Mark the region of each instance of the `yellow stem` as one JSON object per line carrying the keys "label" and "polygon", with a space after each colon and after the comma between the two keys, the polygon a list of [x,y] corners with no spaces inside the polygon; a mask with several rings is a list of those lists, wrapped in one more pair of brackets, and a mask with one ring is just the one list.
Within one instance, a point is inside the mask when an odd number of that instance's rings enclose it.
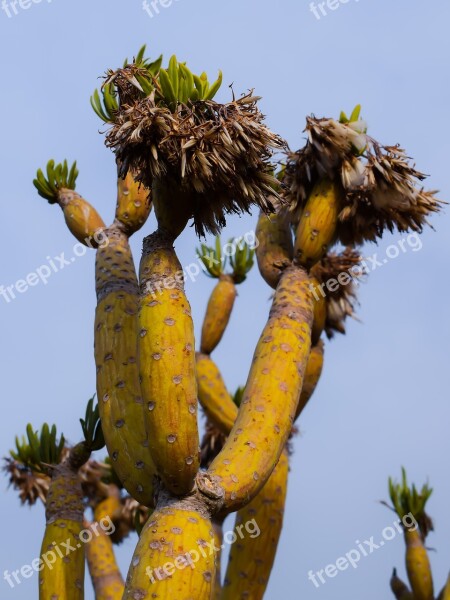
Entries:
{"label": "yellow stem", "polygon": [[318,341],[320,342],[312,348],[310,353],[305,371],[303,384],[300,397],[300,400],[296,410],[295,421],[299,417],[301,413],[313,394],[315,390],[321,375],[323,367],[324,353],[324,345],[322,341]]}
{"label": "yellow stem", "polygon": [[195,199],[192,198],[192,194],[183,190],[182,187],[175,182],[171,182],[168,177],[163,180],[154,180],[152,187],[152,200],[159,229],[169,232],[173,241],[180,235],[185,228],[189,220],[193,215],[192,206],[195,206]]}
{"label": "yellow stem", "polygon": [[79,242],[89,247],[96,248],[103,243],[104,238],[102,231],[105,227],[103,220],[93,206],[73,190],[67,189],[60,189],[58,195],[58,203],[62,209],[67,226],[70,231]]}
{"label": "yellow stem", "polygon": [[[111,538],[109,534],[115,512],[114,508],[118,501],[116,497],[112,503],[108,498],[96,505],[94,512],[95,522],[88,525],[92,537],[86,545],[86,554],[88,566],[95,593],[95,600],[121,600],[124,592],[124,583],[117,564]],[[104,526],[105,520],[108,524],[108,528]]]}
{"label": "yellow stem", "polygon": [[196,366],[199,400],[206,415],[220,430],[224,434],[228,435],[236,419],[239,410],[227,390],[219,369],[210,357],[201,353],[197,353],[196,358]]}
{"label": "yellow stem", "polygon": [[221,275],[210,297],[207,307],[201,334],[201,352],[205,354],[211,354],[221,340],[229,321],[237,293],[235,284],[231,276],[227,275]]}
{"label": "yellow stem", "polygon": [[292,235],[288,219],[279,214],[272,214],[268,215],[261,213],[259,217],[256,232],[256,237],[258,241],[258,245],[256,249],[256,254],[258,265],[261,275],[268,285],[274,289],[277,287],[279,280],[284,269],[291,264],[293,257],[293,244]]}
{"label": "yellow stem", "polygon": [[313,306],[308,275],[302,268],[291,266],[284,271],[276,291],[268,322],[264,329],[256,348],[243,398],[235,424],[222,450],[211,464],[208,474],[225,492],[225,508],[230,511],[238,510],[252,499],[264,485],[278,461],[290,433],[297,408],[303,383],[303,377],[310,351]]}
{"label": "yellow stem", "polygon": [[142,530],[127,577],[124,600],[131,600],[157,598],[161,600],[210,600],[213,592],[217,557],[217,553],[215,549],[216,535],[207,510],[190,498],[179,501],[171,500],[154,511]]}
{"label": "yellow stem", "polygon": [[195,365],[195,345],[193,324],[189,303],[185,295],[182,269],[172,245],[172,238],[159,230],[145,239],[140,271],[141,290],[139,319],[140,327],[139,338],[140,346],[142,390],[146,409],[145,414],[149,435],[150,450],[159,475],[168,489],[175,495],[183,495],[191,491],[199,465],[199,443],[197,417],[197,391]]}
{"label": "yellow stem", "polygon": [[327,253],[328,249],[335,241],[338,218],[342,205],[342,190],[339,183],[324,178],[315,185],[307,201],[301,216],[297,230],[294,251],[295,260],[300,264],[308,268],[312,267]]}
{"label": "yellow stem", "polygon": [[221,573],[221,559],[223,540],[223,520],[216,518],[212,520],[213,531],[214,533],[214,541],[216,549],[216,569],[214,582],[213,589],[213,593],[212,600],[220,600],[222,592]]}
{"label": "yellow stem", "polygon": [[130,236],[144,225],[147,220],[151,210],[150,191],[141,184],[136,182],[130,170],[124,179],[119,177],[117,183],[117,203],[115,217],[124,227],[126,233]]}
{"label": "yellow stem", "polygon": [[406,567],[410,584],[413,594],[415,600],[434,600],[433,582],[432,578],[431,567],[426,549],[422,540],[421,535],[419,530],[405,529],[406,559]]}
{"label": "yellow stem", "polygon": [[289,466],[287,452],[284,450],[277,465],[265,485],[256,497],[245,507],[237,513],[234,532],[237,541],[231,546],[229,560],[222,593],[221,600],[261,600],[265,593],[270,575],[274,562],[282,527],[286,495]]}
{"label": "yellow stem", "polygon": [[39,581],[39,600],[48,600],[52,598],[63,598],[67,600],[84,600],[84,577],[85,553],[83,540],[79,537],[83,527],[83,496],[80,479],[77,472],[66,463],[54,467],[46,502],[46,527],[41,549]]}
{"label": "yellow stem", "polygon": [[143,505],[151,506],[153,502],[153,482],[155,471],[148,446],[148,437],[145,427],[144,406],[139,378],[138,329],[138,285],[130,247],[127,236],[116,225],[106,229],[109,245],[98,249],[96,263],[96,283],[98,300],[95,323],[95,357],[97,369],[97,391],[101,421],[107,447],[115,472],[130,495]]}

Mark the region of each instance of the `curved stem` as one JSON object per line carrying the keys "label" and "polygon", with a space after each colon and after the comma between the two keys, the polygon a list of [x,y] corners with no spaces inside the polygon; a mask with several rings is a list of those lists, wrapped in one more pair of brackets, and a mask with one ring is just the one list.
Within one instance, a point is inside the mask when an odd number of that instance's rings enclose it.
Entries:
{"label": "curved stem", "polygon": [[301,391],[300,398],[296,411],[295,420],[296,421],[309,401],[315,390],[321,376],[324,358],[324,343],[320,340],[311,350],[305,370],[303,384]]}
{"label": "curved stem", "polygon": [[261,275],[267,284],[274,289],[277,287],[283,270],[291,264],[293,257],[293,240],[289,220],[285,217],[278,213],[268,215],[261,213],[258,220],[256,231],[256,237],[258,241],[258,245],[256,251],[257,262]]}
{"label": "curved stem", "polygon": [[282,527],[287,488],[289,465],[287,452],[284,450],[277,465],[265,485],[256,497],[245,507],[237,512],[234,530],[234,536],[237,540],[231,547],[228,565],[222,592],[221,600],[262,600],[267,587],[270,575],[274,562]]}
{"label": "curved stem", "polygon": [[197,353],[196,358],[196,368],[199,400],[206,415],[220,430],[224,434],[228,435],[234,424],[238,413],[238,408],[228,392],[218,367],[210,357],[201,353]]}
{"label": "curved stem", "polygon": [[237,419],[223,448],[211,465],[208,472],[212,480],[222,487],[225,492],[225,508],[230,511],[238,510],[252,499],[264,485],[278,461],[291,430],[303,383],[303,377],[310,351],[313,307],[308,274],[301,267],[291,266],[284,271],[275,294],[268,322],[264,329],[257,346]]}
{"label": "curved stem", "polygon": [[144,225],[148,218],[151,211],[151,199],[150,201],[151,192],[141,184],[135,181],[132,171],[129,171],[123,180],[119,175],[117,182],[117,202],[115,214],[115,219],[122,224],[126,233],[130,236]]}

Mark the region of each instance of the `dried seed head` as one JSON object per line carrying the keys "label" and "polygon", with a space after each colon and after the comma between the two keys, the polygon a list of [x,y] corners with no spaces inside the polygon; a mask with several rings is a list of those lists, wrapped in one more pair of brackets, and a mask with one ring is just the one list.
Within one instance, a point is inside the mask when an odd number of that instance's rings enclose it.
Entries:
{"label": "dried seed head", "polygon": [[324,177],[341,182],[344,192],[337,233],[339,241],[345,245],[361,244],[365,241],[375,241],[386,230],[391,232],[395,229],[401,232],[410,230],[421,232],[430,214],[439,211],[443,202],[437,199],[432,191],[424,191],[421,182],[427,177],[411,165],[409,157],[400,146],[383,146],[366,134],[366,127],[364,121],[340,122],[333,119],[308,117],[306,129],[308,140],[306,146],[297,152],[289,153],[283,181],[283,194],[290,208],[294,213],[294,222],[298,219],[308,197],[315,184]]}
{"label": "dried seed head", "polygon": [[[317,280],[321,287],[313,292],[319,297],[325,293],[326,305],[326,315],[325,330],[328,338],[332,338],[335,332],[345,334],[345,321],[347,317],[356,318],[354,311],[357,300],[355,280],[363,280],[365,273],[361,264],[362,258],[358,251],[348,247],[339,254],[329,252],[319,263],[312,268],[311,273]],[[335,284],[327,286],[332,280]]]}
{"label": "dried seed head", "polygon": [[201,445],[201,468],[208,468],[212,462],[222,449],[227,437],[210,421],[207,420],[204,434]]}
{"label": "dried seed head", "polygon": [[122,178],[131,168],[136,174],[136,179],[150,189],[156,180],[163,185],[165,181],[175,182],[184,198],[189,202],[196,232],[203,236],[206,230],[216,234],[224,226],[226,214],[248,212],[253,204],[265,211],[272,211],[281,200],[276,188],[277,183],[270,160],[274,151],[284,149],[286,144],[263,123],[264,118],[257,106],[257,98],[250,94],[226,104],[220,104],[212,100],[205,100],[178,104],[174,111],[158,103],[153,94],[132,102],[120,103],[114,122],[106,137],[106,145],[113,149],[120,165]]}
{"label": "dried seed head", "polygon": [[49,476],[45,474],[36,472],[19,462],[6,457],[3,469],[9,476],[9,483],[19,492],[19,496],[22,504],[26,504],[33,505],[39,497],[45,505],[46,498],[51,480]]}

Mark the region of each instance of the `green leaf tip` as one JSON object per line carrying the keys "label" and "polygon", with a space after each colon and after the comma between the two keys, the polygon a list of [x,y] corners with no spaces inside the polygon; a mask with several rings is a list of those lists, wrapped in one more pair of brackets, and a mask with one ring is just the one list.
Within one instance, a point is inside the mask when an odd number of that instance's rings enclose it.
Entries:
{"label": "green leaf tip", "polygon": [[87,447],[91,451],[96,451],[101,449],[105,446],[105,442],[100,420],[98,403],[94,406],[95,395],[88,400],[85,414],[85,418],[80,420],[85,442]]}
{"label": "green leaf tip", "polygon": [[211,84],[205,71],[198,76],[191,71],[184,62],[179,62],[176,55],[172,55],[166,68],[161,68],[163,59],[162,55],[157,59],[153,61],[145,57],[146,46],[144,45],[139,50],[131,63],[125,60],[122,69],[108,72],[106,80],[101,89],[103,99],[97,89],[91,97],[91,106],[99,118],[106,123],[113,123],[118,109],[118,100],[119,90],[124,81],[134,86],[138,91],[141,99],[154,94],[156,105],[168,107],[174,113],[179,104],[187,104],[199,101],[208,101],[213,99],[222,85],[223,75],[220,70],[216,80]]}
{"label": "green leaf tip", "polygon": [[250,247],[248,243],[242,238],[235,238],[228,243],[234,248],[234,253],[229,257],[230,264],[233,270],[232,275],[234,282],[237,284],[243,283],[254,264],[255,249]]}
{"label": "green leaf tip", "polygon": [[341,111],[339,119],[339,122],[345,124],[353,123],[359,121],[361,112],[361,108],[362,108],[360,104],[357,104],[353,110],[349,118],[344,111]]}
{"label": "green leaf tip", "polygon": [[[216,236],[214,246],[209,246],[201,243],[201,247],[196,249],[197,255],[203,264],[206,274],[213,278],[220,278],[221,275],[228,274],[226,269],[228,262],[232,271],[229,274],[232,278],[235,284],[240,284],[245,280],[254,263],[255,250],[241,237],[235,238],[231,238],[223,249],[220,236]],[[232,251],[224,253],[225,248],[229,248]]]}
{"label": "green leaf tip", "polygon": [[209,246],[205,244],[201,244],[200,248],[196,248],[196,253],[203,265],[205,270],[205,274],[213,278],[219,278],[224,272],[227,261],[227,257],[223,256],[220,236],[216,236],[214,246]]}
{"label": "green leaf tip", "polygon": [[191,102],[212,100],[220,88],[223,80],[223,75],[220,70],[216,81],[210,84],[206,73],[204,72],[199,76],[192,73],[185,63],[179,63],[175,55],[170,58],[168,69],[160,69],[159,76],[160,90],[159,101],[169,107],[173,113],[179,103],[186,104]]}
{"label": "green leaf tip", "polygon": [[37,170],[36,177],[33,181],[33,184],[37,190],[39,195],[47,200],[52,204],[58,201],[59,190],[64,189],[68,189],[75,190],[77,177],[79,173],[76,160],[70,168],[66,159],[63,163],[54,164],[56,162],[52,159],[48,161],[45,175],[41,168]]}
{"label": "green leaf tip", "polygon": [[114,123],[114,119],[119,107],[118,106],[117,95],[114,86],[110,83],[105,83],[101,89],[101,97],[98,90],[96,89],[90,99],[91,106],[99,118],[105,123]]}
{"label": "green leaf tip", "polygon": [[48,424],[44,422],[40,432],[34,429],[30,423],[26,428],[26,435],[20,439],[16,436],[15,441],[16,447],[15,451],[11,450],[10,454],[13,459],[34,471],[39,472],[47,472],[47,466],[59,464],[62,458],[62,454],[65,446],[65,439],[62,434],[57,441],[57,430],[55,424],[50,428]]}
{"label": "green leaf tip", "polygon": [[238,408],[241,405],[245,389],[245,387],[244,386],[240,386],[240,388],[239,386],[233,395],[232,394],[233,401],[236,405]]}
{"label": "green leaf tip", "polygon": [[409,485],[405,468],[401,468],[401,483],[397,483],[390,476],[388,480],[388,486],[390,498],[394,509],[401,520],[406,515],[411,514],[417,522],[424,540],[429,531],[433,529],[433,525],[431,520],[425,510],[427,502],[433,491],[426,482],[419,492],[415,484]]}

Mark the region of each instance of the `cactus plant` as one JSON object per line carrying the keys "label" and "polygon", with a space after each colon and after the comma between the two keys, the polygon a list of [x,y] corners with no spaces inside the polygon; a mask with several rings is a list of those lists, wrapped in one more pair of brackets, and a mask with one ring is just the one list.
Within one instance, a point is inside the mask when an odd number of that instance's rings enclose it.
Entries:
{"label": "cactus plant", "polygon": [[[419,600],[434,600],[433,582],[430,563],[425,544],[425,540],[429,532],[433,530],[433,523],[425,511],[426,504],[433,491],[426,483],[419,492],[414,485],[408,486],[406,471],[402,468],[402,480],[400,485],[389,478],[389,493],[393,509],[400,519],[403,527],[406,550],[406,568],[413,597]],[[394,587],[398,590],[401,586],[397,583]],[[407,515],[412,522],[405,522]],[[394,594],[400,593],[393,589]]]}
{"label": "cactus plant", "polygon": [[[150,597],[188,599],[263,597],[281,529],[288,470],[287,449],[294,425],[317,385],[323,365],[323,333],[345,332],[344,320],[355,313],[355,281],[330,290],[327,282],[360,263],[359,244],[379,238],[385,230],[421,231],[429,215],[439,210],[442,202],[420,185],[425,176],[411,165],[401,147],[383,146],[369,137],[358,106],[348,119],[343,112],[339,120],[307,118],[307,145],[297,152],[288,152],[286,143],[266,126],[253,91],[223,104],[214,100],[222,84],[222,74],[211,84],[205,72],[198,76],[174,56],[164,68],[162,57],[150,61],[143,46],[133,60],[107,72],[102,87],[90,98],[94,111],[108,127],[105,144],[114,151],[117,169],[117,198],[113,223],[108,228],[95,210],[75,192],[77,166],[49,161],[46,176],[39,170],[34,183],[40,195],[62,207],[69,229],[78,240],[97,249],[95,272],[97,300],[94,336],[98,409],[91,402],[82,425],[85,441],[71,449],[55,441],[56,430],[46,428],[41,435],[54,441],[49,451],[30,429],[27,444],[19,442],[6,467],[24,501],[46,500],[48,517],[43,552],[56,541],[55,522],[71,530],[74,541],[80,533],[86,501],[93,511],[94,524],[102,514],[114,515],[117,527],[110,539],[100,538],[88,549],[90,571],[97,595],[133,599]],[[226,266],[218,237],[214,248],[203,243],[199,255],[209,275],[218,279],[206,310],[199,353],[195,353],[194,324],[184,284],[184,273],[174,245],[191,220],[198,235],[221,232],[228,214],[248,212],[253,206],[259,209],[257,262],[262,276],[274,291],[269,317],[257,343],[245,387],[232,398],[211,355],[224,335],[236,299],[236,285],[244,281],[253,263],[253,249],[235,241],[236,251]],[[427,521],[422,500],[415,489],[408,493],[405,478],[400,488],[391,483],[391,497],[396,510],[409,507],[422,525],[419,534],[406,531],[408,574],[415,599],[432,600],[433,592],[423,546]],[[228,585],[223,586],[218,568],[223,517],[237,511],[237,526],[256,511],[268,531],[253,545],[246,541],[233,549],[226,577]],[[62,568],[42,577],[41,597],[83,598],[81,551]],[[114,560],[112,545],[134,530],[140,534],[124,586]],[[138,276],[128,239],[147,223],[151,205],[155,211],[157,230],[145,236]],[[199,399],[209,420],[200,455],[197,410]],[[101,467],[88,457],[105,439],[109,457]],[[286,151],[286,166],[274,176],[273,152]],[[248,577],[244,582],[236,575],[236,564]],[[331,250],[336,242],[348,246],[343,252]],[[106,565],[99,565],[98,552],[106,554]],[[406,592],[394,577],[393,589]],[[94,237],[101,228],[104,244]],[[329,290],[320,298],[317,288]]]}

